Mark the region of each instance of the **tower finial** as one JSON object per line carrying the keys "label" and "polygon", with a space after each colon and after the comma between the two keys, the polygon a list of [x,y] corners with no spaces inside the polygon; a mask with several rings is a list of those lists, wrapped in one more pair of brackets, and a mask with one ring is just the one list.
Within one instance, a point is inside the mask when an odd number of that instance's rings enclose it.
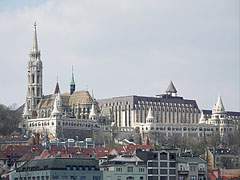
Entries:
{"label": "tower finial", "polygon": [[37,24],[36,26],[36,20],[34,23],[34,32],[33,43],[32,52],[37,53],[38,51],[37,37],[37,32],[36,28]]}

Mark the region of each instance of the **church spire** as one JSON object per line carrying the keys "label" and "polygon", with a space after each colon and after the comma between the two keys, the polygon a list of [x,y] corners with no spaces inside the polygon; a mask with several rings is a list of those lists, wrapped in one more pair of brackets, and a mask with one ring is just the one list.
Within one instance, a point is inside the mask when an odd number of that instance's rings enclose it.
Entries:
{"label": "church spire", "polygon": [[72,76],[70,84],[70,95],[72,95],[74,93],[75,89],[75,83],[74,79],[73,66],[72,67]]}
{"label": "church spire", "polygon": [[37,104],[39,103],[42,98],[42,74],[42,62],[40,58],[40,52],[38,48],[37,38],[36,23],[35,21],[34,26],[34,31],[33,40],[32,49],[29,55],[30,57],[29,61],[28,62],[28,67],[27,71],[28,75],[28,82],[27,86],[28,86],[27,100],[29,104],[28,103],[30,111],[36,111]]}
{"label": "church spire", "polygon": [[34,26],[34,35],[33,40],[32,53],[38,53],[39,52],[38,49],[37,37],[37,33],[36,26],[37,26],[35,21]]}

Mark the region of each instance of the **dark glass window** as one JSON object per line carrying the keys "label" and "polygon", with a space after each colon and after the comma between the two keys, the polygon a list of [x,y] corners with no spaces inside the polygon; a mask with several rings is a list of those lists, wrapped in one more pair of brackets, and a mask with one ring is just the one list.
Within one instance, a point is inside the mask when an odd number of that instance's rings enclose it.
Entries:
{"label": "dark glass window", "polygon": [[167,167],[167,162],[160,162],[160,167]]}
{"label": "dark glass window", "polygon": [[158,174],[158,169],[148,169],[148,174]]}
{"label": "dark glass window", "polygon": [[158,180],[158,176],[148,176],[148,180]]}
{"label": "dark glass window", "polygon": [[169,160],[175,160],[176,158],[176,154],[174,153],[170,153],[169,156]]}
{"label": "dark glass window", "polygon": [[169,165],[171,167],[176,167],[176,163],[174,162],[170,162]]}
{"label": "dark glass window", "polygon": [[167,153],[163,152],[161,153],[160,154],[160,159],[163,160],[167,160]]}
{"label": "dark glass window", "polygon": [[158,167],[158,162],[148,162],[148,167]]}
{"label": "dark glass window", "polygon": [[160,174],[167,174],[167,169],[160,169]]}
{"label": "dark glass window", "polygon": [[169,174],[176,174],[176,170],[174,169],[169,169]]}

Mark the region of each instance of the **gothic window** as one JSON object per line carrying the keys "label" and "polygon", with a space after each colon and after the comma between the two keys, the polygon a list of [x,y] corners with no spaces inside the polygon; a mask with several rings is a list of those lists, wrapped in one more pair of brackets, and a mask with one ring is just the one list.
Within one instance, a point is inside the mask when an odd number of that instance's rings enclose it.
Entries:
{"label": "gothic window", "polygon": [[32,87],[32,95],[33,97],[35,93],[34,92],[34,87]]}
{"label": "gothic window", "polygon": [[83,113],[85,113],[85,106],[83,109]]}
{"label": "gothic window", "polygon": [[39,75],[37,75],[37,83],[39,83]]}
{"label": "gothic window", "polygon": [[40,88],[37,88],[37,96],[39,96],[40,92]]}
{"label": "gothic window", "polygon": [[32,74],[32,83],[34,83],[34,78],[35,78],[34,74]]}

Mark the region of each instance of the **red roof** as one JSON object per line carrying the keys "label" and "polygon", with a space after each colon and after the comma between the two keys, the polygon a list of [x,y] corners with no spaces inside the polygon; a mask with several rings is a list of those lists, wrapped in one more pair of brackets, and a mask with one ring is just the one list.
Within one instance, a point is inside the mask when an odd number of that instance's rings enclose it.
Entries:
{"label": "red roof", "polygon": [[91,155],[95,155],[97,159],[98,158],[110,155],[113,151],[114,150],[120,155],[124,154],[128,154],[132,153],[137,149],[141,149],[145,151],[148,149],[150,149],[154,150],[153,146],[151,145],[125,145],[121,148],[113,148],[107,147],[90,148],[82,149],[82,151],[81,151],[83,156]]}
{"label": "red roof", "polygon": [[43,146],[32,146],[22,145],[24,146],[20,145],[8,145],[2,152],[7,156],[18,156],[20,157],[29,152],[41,152],[43,150]]}

